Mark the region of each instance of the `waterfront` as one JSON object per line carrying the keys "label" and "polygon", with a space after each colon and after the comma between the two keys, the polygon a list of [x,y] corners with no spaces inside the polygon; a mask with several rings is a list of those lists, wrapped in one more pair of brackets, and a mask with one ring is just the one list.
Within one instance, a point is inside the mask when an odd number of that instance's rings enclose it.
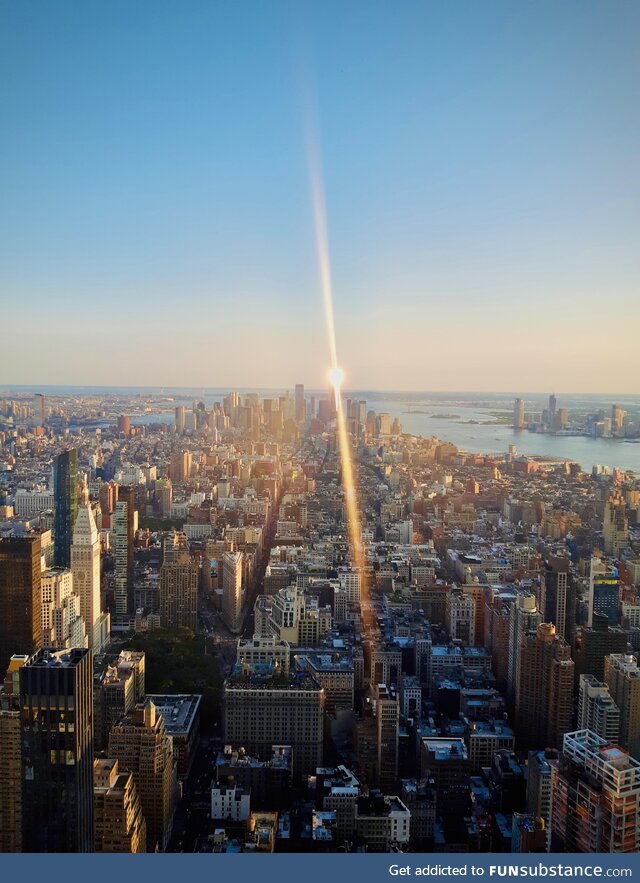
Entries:
{"label": "waterfront", "polygon": [[[491,414],[500,411],[510,415],[511,411],[505,407],[505,396],[487,396],[481,405],[459,405],[456,393],[447,398],[430,396],[421,401],[412,397],[403,401],[385,394],[371,395],[366,405],[377,411],[386,411],[399,418],[405,431],[415,435],[436,436],[468,451],[482,453],[506,452],[510,444],[515,444],[519,453],[532,456],[568,459],[579,463],[583,469],[588,471],[596,464],[640,473],[640,444],[621,440],[578,436],[566,436],[531,432],[527,430],[515,430],[512,426],[499,423]],[[566,398],[571,406],[588,406],[588,397]],[[630,410],[637,405],[637,399],[617,397]],[[456,414],[460,419],[445,419],[432,416],[437,413]],[[593,409],[607,401],[593,397]],[[474,423],[462,422],[471,420],[480,422]]]}

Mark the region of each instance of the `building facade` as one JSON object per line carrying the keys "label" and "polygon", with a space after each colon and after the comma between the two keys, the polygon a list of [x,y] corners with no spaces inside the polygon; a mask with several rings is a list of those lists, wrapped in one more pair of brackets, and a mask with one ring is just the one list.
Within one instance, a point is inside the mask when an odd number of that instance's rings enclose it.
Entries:
{"label": "building facade", "polygon": [[74,592],[78,595],[80,603],[80,614],[85,624],[89,645],[94,653],[100,653],[103,648],[105,630],[101,626],[102,615],[101,608],[101,557],[100,540],[92,509],[87,503],[79,506],[73,532],[73,540],[71,548],[71,571],[73,575]]}
{"label": "building facade", "polygon": [[199,569],[197,561],[192,558],[187,547],[186,537],[182,534],[170,534],[165,541],[163,563],[160,570],[160,614],[162,627],[172,629],[184,627],[195,633],[198,631],[198,589]]}
{"label": "building facade", "polygon": [[146,853],[146,825],[133,776],[130,772],[119,771],[118,761],[113,759],[94,760],[94,852],[103,853]]}
{"label": "building facade", "polygon": [[21,731],[23,784],[23,850],[27,852],[91,852],[93,848],[93,730],[92,659],[89,649],[73,649],[69,651],[51,652],[42,649],[20,668]]}
{"label": "building facade", "polygon": [[554,850],[587,853],[637,853],[640,849],[640,763],[617,745],[609,743],[588,729],[565,734],[562,754],[558,767],[554,770],[552,812],[552,839]]}
{"label": "building facade", "polygon": [[54,560],[57,567],[66,568],[70,567],[70,554],[73,528],[77,512],[78,454],[76,449],[70,449],[57,456],[54,463],[54,498],[55,502],[54,519]]}
{"label": "building facade", "polygon": [[608,687],[613,700],[620,710],[620,742],[631,754],[635,759],[640,760],[640,670],[638,666],[637,657],[626,654],[611,654],[605,658],[604,671],[604,681]]}
{"label": "building facade", "polygon": [[242,626],[244,610],[243,571],[243,552],[224,552],[222,560],[222,588],[223,592],[222,603],[222,617],[228,629],[234,633],[239,633]]}
{"label": "building facade", "polygon": [[154,703],[148,700],[138,706],[110,730],[108,755],[118,761],[119,768],[132,774],[138,793],[147,829],[147,852],[164,851],[170,836],[175,806],[176,788],[176,768],[171,738],[168,734],[163,717],[158,714]]}
{"label": "building facade", "polygon": [[564,734],[571,729],[573,710],[574,682],[574,665],[567,642],[557,634],[555,627],[549,623],[541,623],[535,633],[528,633],[522,637],[520,648],[520,669],[516,692],[515,718],[517,739],[516,747],[520,749],[535,749],[542,745],[551,747],[560,745]]}
{"label": "building facade", "polygon": [[41,546],[39,537],[0,539],[0,671],[5,672],[11,658],[15,654],[31,654],[42,646]]}
{"label": "building facade", "polygon": [[298,780],[322,765],[324,692],[318,683],[308,674],[299,673],[288,676],[233,676],[225,683],[225,743],[241,747],[262,761],[271,757],[273,744],[290,745],[293,753],[293,774]]}

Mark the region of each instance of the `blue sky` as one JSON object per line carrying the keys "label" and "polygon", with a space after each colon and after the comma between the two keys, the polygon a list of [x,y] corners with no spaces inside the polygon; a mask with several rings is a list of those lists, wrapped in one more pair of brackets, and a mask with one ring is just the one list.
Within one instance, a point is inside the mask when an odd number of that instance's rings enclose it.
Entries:
{"label": "blue sky", "polygon": [[0,0],[0,321],[4,330],[0,383],[28,383],[280,386],[322,383],[329,359],[315,250],[303,122],[310,106],[317,115],[325,188],[339,354],[349,385],[364,388],[637,392],[640,248],[640,6],[632,2],[313,2],[39,2]]}

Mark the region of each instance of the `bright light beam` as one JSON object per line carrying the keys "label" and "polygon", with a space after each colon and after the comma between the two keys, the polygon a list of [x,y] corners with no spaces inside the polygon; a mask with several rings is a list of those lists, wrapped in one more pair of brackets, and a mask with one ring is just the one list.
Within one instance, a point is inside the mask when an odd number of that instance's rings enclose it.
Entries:
{"label": "bright light beam", "polygon": [[351,451],[351,447],[342,402],[341,388],[344,374],[338,363],[329,250],[323,180],[318,148],[319,140],[316,127],[312,123],[311,115],[306,113],[306,143],[317,258],[321,284],[331,367],[329,376],[335,395],[339,450],[341,462],[342,482],[346,511],[347,527],[352,559],[360,573],[363,598],[365,593],[365,564],[362,543],[362,530]]}
{"label": "bright light beam", "polygon": [[340,367],[333,367],[329,373],[329,378],[333,387],[337,411],[341,409],[341,387],[344,377],[344,373]]}
{"label": "bright light beam", "polygon": [[329,248],[326,220],[326,211],[323,181],[317,145],[317,138],[312,131],[311,121],[307,120],[307,151],[311,196],[315,234],[316,252],[320,277],[329,347],[332,372],[340,371],[338,366],[334,316]]}

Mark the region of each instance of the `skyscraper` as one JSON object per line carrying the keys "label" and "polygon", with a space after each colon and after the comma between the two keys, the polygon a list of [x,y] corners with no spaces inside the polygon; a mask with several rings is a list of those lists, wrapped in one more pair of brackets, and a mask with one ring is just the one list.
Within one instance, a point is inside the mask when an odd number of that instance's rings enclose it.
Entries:
{"label": "skyscraper", "polygon": [[137,525],[136,496],[134,484],[118,487],[118,500],[127,503],[127,534],[129,542],[128,551],[128,570],[129,586],[131,591],[133,580],[134,558],[134,538]]}
{"label": "skyscraper", "polygon": [[590,853],[637,853],[640,848],[640,762],[630,757],[628,752],[598,736],[589,729],[565,734],[559,766],[554,770],[552,812],[552,837],[555,851]]}
{"label": "skyscraper", "polygon": [[617,567],[608,560],[592,556],[590,564],[587,625],[592,627],[594,612],[605,614],[611,626],[618,625],[620,621],[620,605],[619,594],[620,582]]}
{"label": "skyscraper", "polygon": [[17,655],[11,658],[3,687],[0,687],[0,854],[22,852],[22,765],[19,670],[28,660],[29,656]]}
{"label": "skyscraper", "polygon": [[93,848],[93,745],[92,656],[87,648],[52,653],[42,649],[19,670],[22,714],[23,821],[23,850],[30,852],[91,852]]}
{"label": "skyscraper", "polygon": [[195,634],[197,630],[198,608],[198,585],[199,569],[197,561],[192,558],[189,552],[185,535],[173,533],[167,536],[164,543],[164,557],[160,572],[160,607],[161,625],[166,628],[175,629],[182,627],[190,628]]}
{"label": "skyscraper", "polygon": [[517,398],[514,403],[514,411],[513,422],[514,428],[520,429],[524,427],[525,423],[525,405],[523,399]]}
{"label": "skyscraper", "polygon": [[39,535],[20,538],[10,538],[0,539],[0,670],[5,671],[13,654],[31,654],[42,646],[42,622],[41,613],[42,607],[41,584],[41,544]]}
{"label": "skyscraper", "polygon": [[620,710],[620,743],[640,762],[640,670],[635,656],[624,654],[613,654],[605,657],[603,681],[607,684],[613,699]]}
{"label": "skyscraper", "polygon": [[574,648],[574,659],[576,667],[576,675],[587,674],[595,676],[598,680],[602,680],[604,673],[604,662],[607,655],[624,653],[627,648],[627,633],[619,627],[609,627],[607,616],[595,612],[592,618],[593,623],[592,627],[577,627]]}
{"label": "skyscraper", "polygon": [[376,429],[376,434],[379,436],[388,436],[391,432],[391,421],[390,414],[386,412],[382,412],[377,416]]}
{"label": "skyscraper", "polygon": [[242,628],[244,604],[244,595],[242,581],[243,552],[224,552],[222,562],[222,617],[228,629],[237,634]]}
{"label": "skyscraper", "polygon": [[127,436],[130,434],[130,417],[127,415],[119,415],[117,419],[117,429],[119,434],[123,434]]}
{"label": "skyscraper", "polygon": [[508,699],[512,708],[515,701],[516,691],[520,670],[520,646],[523,635],[529,632],[535,632],[542,621],[542,616],[537,607],[535,596],[531,594],[518,594],[514,603],[509,607],[509,634],[507,676]]}
{"label": "skyscraper", "polygon": [[436,794],[436,814],[442,817],[445,828],[456,828],[469,811],[470,798],[469,779],[470,769],[468,748],[463,738],[457,738],[424,736],[419,740],[420,777],[434,782]]}
{"label": "skyscraper", "polygon": [[375,692],[377,735],[377,776],[380,786],[385,792],[396,787],[398,776],[398,757],[400,710],[397,693],[394,689],[383,684],[376,685]]}
{"label": "skyscraper", "polygon": [[115,537],[115,613],[124,616],[128,610],[128,551],[129,543],[127,526],[128,522],[128,503],[117,500],[113,521]]}
{"label": "skyscraper", "polygon": [[95,654],[101,652],[105,640],[108,636],[108,626],[100,627],[104,616],[101,612],[100,584],[101,580],[100,557],[100,540],[91,507],[87,503],[79,506],[73,533],[73,540],[71,550],[71,571],[73,575],[73,587],[80,600],[80,612],[85,624],[89,645]]}
{"label": "skyscraper", "polygon": [[54,560],[57,567],[68,568],[70,564],[70,552],[72,540],[72,533],[77,511],[77,487],[78,477],[77,473],[78,459],[77,449],[70,449],[57,456],[54,463],[54,493],[55,505],[54,528]]}
{"label": "skyscraper", "polygon": [[175,408],[175,420],[176,432],[183,435],[185,427],[185,406],[180,405]]}
{"label": "skyscraper", "polygon": [[34,395],[34,405],[36,424],[41,427],[43,427],[46,419],[46,403],[45,396],[39,393]]}
{"label": "skyscraper", "polygon": [[516,747],[520,749],[560,746],[563,735],[571,728],[573,712],[574,664],[571,659],[569,646],[550,623],[541,623],[535,633],[528,633],[522,637],[520,647],[520,670],[516,689],[515,724],[517,736]]}
{"label": "skyscraper", "polygon": [[147,828],[147,851],[164,850],[170,835],[175,805],[176,781],[176,769],[171,738],[168,734],[163,717],[159,714],[152,700],[148,699],[143,703],[139,704],[113,727],[110,734],[108,754],[110,758],[117,759],[120,769],[133,774]]}
{"label": "skyscraper", "polygon": [[113,481],[101,484],[99,495],[101,511],[103,515],[110,515],[114,512],[116,503],[118,496],[118,485]]}
{"label": "skyscraper", "polygon": [[625,503],[624,499],[618,494],[613,494],[605,504],[603,520],[603,542],[605,554],[618,556],[621,550],[628,545],[629,534]]}
{"label": "skyscraper", "polygon": [[611,422],[614,433],[619,432],[623,429],[626,412],[621,407],[614,403],[611,410]]}
{"label": "skyscraper", "polygon": [[610,742],[618,742],[620,733],[620,711],[612,698],[608,687],[590,674],[581,674],[579,682],[577,726],[582,730],[588,729]]}
{"label": "skyscraper", "polygon": [[549,852],[551,847],[551,822],[553,771],[558,761],[559,753],[557,749],[546,749],[542,751],[529,752],[527,764],[527,810],[532,816],[541,818],[545,821],[546,837],[546,851]]}
{"label": "skyscraper", "polygon": [[119,486],[115,514],[115,600],[116,614],[126,614],[133,606],[134,547],[135,520],[136,516],[135,503],[135,489],[133,485]]}
{"label": "skyscraper", "polygon": [[171,506],[173,497],[173,493],[171,481],[168,479],[160,479],[156,481],[156,500],[159,507],[161,516],[164,518],[169,518],[171,513]]}
{"label": "skyscraper", "polygon": [[569,644],[573,643],[576,620],[576,589],[571,569],[570,558],[550,556],[545,562],[541,574],[541,611],[545,622],[554,624],[557,634],[565,639]]}
{"label": "skyscraper", "polygon": [[174,484],[183,483],[187,481],[190,475],[192,458],[190,451],[179,451],[172,453],[170,463],[170,475],[171,479]]}

